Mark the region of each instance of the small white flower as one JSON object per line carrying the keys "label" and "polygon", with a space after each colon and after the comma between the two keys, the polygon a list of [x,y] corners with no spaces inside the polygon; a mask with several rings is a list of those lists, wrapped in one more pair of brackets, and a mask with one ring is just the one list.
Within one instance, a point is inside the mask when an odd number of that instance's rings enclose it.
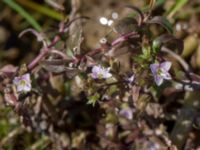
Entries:
{"label": "small white flower", "polygon": [[98,66],[94,66],[92,69],[92,71],[91,75],[93,79],[103,79],[101,78],[105,79],[109,78],[113,75],[109,72],[110,70],[110,68],[105,68],[99,65]]}
{"label": "small white flower", "polygon": [[17,91],[20,92],[27,92],[31,91],[31,83],[30,74],[28,73],[21,76],[17,77],[14,78],[13,83],[17,88]]}

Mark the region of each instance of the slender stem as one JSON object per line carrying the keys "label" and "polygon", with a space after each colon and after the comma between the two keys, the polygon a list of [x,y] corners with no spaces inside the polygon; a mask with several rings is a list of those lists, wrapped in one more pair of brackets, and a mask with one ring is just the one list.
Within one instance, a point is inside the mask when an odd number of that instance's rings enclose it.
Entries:
{"label": "slender stem", "polygon": [[[60,36],[58,34],[53,40],[49,46],[43,49],[41,53],[28,65],[28,69],[31,70],[33,70],[45,55],[49,52],[51,47],[52,47],[60,40]],[[129,38],[138,37],[140,36],[135,32],[131,32],[131,33],[126,34],[119,37],[112,42],[111,45],[113,47],[129,39]],[[76,62],[80,62],[78,61],[84,60],[86,55],[91,56],[92,56],[102,51],[102,48],[98,48],[96,49],[91,51],[85,55],[79,58],[76,58],[72,61]],[[62,26],[59,31],[61,32],[59,33],[63,33],[64,31],[64,26]],[[75,60],[77,61],[74,61]]]}
{"label": "slender stem", "polygon": [[175,87],[177,90],[192,91],[199,91],[200,89],[200,82],[188,80],[179,80],[174,78],[174,81],[178,82],[177,83],[175,86]]}
{"label": "slender stem", "polygon": [[65,60],[69,58],[66,56],[67,55],[62,52],[58,50],[54,49],[50,51],[50,53],[59,55],[60,56],[64,59],[65,59]]}
{"label": "slender stem", "polygon": [[133,6],[127,5],[125,6],[137,12],[139,15],[138,25],[140,26],[142,23],[144,19],[144,17],[143,13],[139,8],[132,5]]}
{"label": "slender stem", "polygon": [[34,69],[41,59],[48,53],[48,49],[44,49],[32,62],[28,65],[28,69],[30,70]]}
{"label": "slender stem", "polygon": [[178,61],[186,72],[189,72],[190,70],[190,68],[186,61],[182,58],[180,58],[182,57],[178,55],[169,49],[165,47],[162,47],[161,51],[165,52],[169,54]]}
{"label": "slender stem", "polygon": [[129,38],[138,37],[140,36],[135,32],[130,32],[130,33],[123,35],[122,35],[113,41],[111,45],[114,46],[115,46],[121,43],[122,42],[123,42],[129,39]]}
{"label": "slender stem", "polygon": [[92,56],[100,52],[101,52],[102,48],[97,48],[93,50],[92,50],[85,55]]}
{"label": "slender stem", "polygon": [[29,147],[30,150],[35,150],[40,149],[41,146],[43,146],[43,149],[45,145],[47,148],[48,144],[50,144],[51,141],[49,137],[47,136],[43,136],[43,137],[37,140],[34,144]]}
{"label": "slender stem", "polygon": [[47,47],[43,49],[41,53],[28,65],[28,69],[31,70],[33,70],[38,64],[40,60],[42,60],[43,57],[47,55],[46,54],[50,51],[50,48],[54,46],[60,39],[60,36],[57,35],[53,40],[51,44]]}
{"label": "slender stem", "polygon": [[109,47],[105,50],[104,48],[100,47],[93,50],[90,50],[89,52],[82,56],[78,58],[77,56],[73,61],[75,62],[73,63],[77,63],[81,61],[83,61],[87,58],[84,56],[93,56],[99,53],[104,50],[105,51],[108,51],[112,49],[112,47],[114,47],[125,41],[127,41],[129,39],[133,38],[137,38],[140,36],[135,32],[131,32],[129,33],[128,33],[124,35],[122,35],[114,40],[113,40],[111,44],[107,44],[107,47]]}
{"label": "slender stem", "polygon": [[13,130],[9,133],[8,133],[6,137],[2,138],[2,140],[0,142],[0,147],[2,147],[6,144],[8,144],[8,140],[9,141],[14,137],[20,133],[23,132],[23,128],[21,127],[17,127],[17,128]]}

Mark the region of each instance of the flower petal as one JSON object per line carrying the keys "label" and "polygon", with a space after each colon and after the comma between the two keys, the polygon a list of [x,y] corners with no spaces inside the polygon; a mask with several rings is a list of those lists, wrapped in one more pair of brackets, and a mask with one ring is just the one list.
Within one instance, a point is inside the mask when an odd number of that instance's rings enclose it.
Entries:
{"label": "flower petal", "polygon": [[24,74],[21,78],[21,79],[27,81],[25,82],[30,82],[30,74],[28,73],[26,74]]}
{"label": "flower petal", "polygon": [[92,78],[97,79],[99,74],[102,72],[101,66],[94,66],[92,69],[92,73],[91,74]]}
{"label": "flower petal", "polygon": [[134,81],[135,77],[133,74],[131,77],[127,78],[127,80],[130,84],[131,83]]}
{"label": "flower petal", "polygon": [[157,75],[153,77],[155,78],[154,79],[157,85],[160,86],[163,82],[163,77]]}
{"label": "flower petal", "polygon": [[106,79],[111,77],[112,75],[112,74],[108,72],[104,72],[103,74],[103,78]]}
{"label": "flower petal", "polygon": [[167,80],[171,80],[172,79],[170,74],[167,72],[165,72],[163,78]]}
{"label": "flower petal", "polygon": [[151,70],[154,76],[155,74],[156,76],[157,72],[158,68],[159,70],[159,64],[155,63],[156,64],[151,64],[150,67]]}
{"label": "flower petal", "polygon": [[92,69],[92,73],[97,73],[101,71],[101,67],[99,66],[94,66]]}
{"label": "flower petal", "polygon": [[17,85],[17,91],[19,92],[23,91],[24,87],[25,86],[19,85]]}
{"label": "flower petal", "polygon": [[163,70],[168,71],[169,71],[169,70],[171,67],[172,63],[170,61],[166,61],[162,63],[161,62],[160,66]]}
{"label": "flower petal", "polygon": [[31,85],[30,84],[26,84],[23,88],[23,92],[24,91],[28,92],[31,91]]}
{"label": "flower petal", "polygon": [[113,75],[110,73],[109,74],[110,68],[105,68],[99,65],[98,66],[94,66],[92,69],[92,75],[91,73],[92,78],[96,79],[101,78],[105,78],[103,79],[109,78]]}
{"label": "flower petal", "polygon": [[133,118],[133,111],[131,109],[128,108],[120,110],[119,114],[124,117],[130,120]]}
{"label": "flower petal", "polygon": [[28,73],[21,76],[17,77],[14,78],[13,83],[16,87],[18,92],[27,92],[31,91],[31,87],[32,89],[31,84],[30,74]]}
{"label": "flower petal", "polygon": [[94,73],[91,73],[91,77],[94,79],[97,79],[98,78],[98,74],[96,72],[92,72]]}
{"label": "flower petal", "polygon": [[20,77],[15,77],[13,81],[14,82],[12,83],[17,85],[20,81]]}

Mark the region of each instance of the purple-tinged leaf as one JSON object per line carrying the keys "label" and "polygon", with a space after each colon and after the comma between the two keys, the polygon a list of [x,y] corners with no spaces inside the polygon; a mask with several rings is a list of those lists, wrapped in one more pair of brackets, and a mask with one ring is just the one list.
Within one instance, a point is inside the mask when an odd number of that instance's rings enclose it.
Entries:
{"label": "purple-tinged leaf", "polygon": [[91,67],[95,65],[96,65],[96,61],[91,57],[86,55],[85,58],[86,56],[86,63],[87,67]]}
{"label": "purple-tinged leaf", "polygon": [[67,67],[67,62],[69,62],[69,60],[64,60],[60,59],[62,60],[45,60],[41,62],[42,67],[44,67],[44,69],[50,72],[55,73],[60,73],[67,72],[67,74],[73,73],[71,74],[74,74],[72,75],[77,74],[78,70],[79,69],[70,68],[72,67]]}
{"label": "purple-tinged leaf", "polygon": [[173,28],[171,24],[168,20],[163,17],[159,16],[155,16],[157,17],[154,17],[150,20],[146,22],[149,24],[158,24],[162,26],[164,28],[170,33],[173,33]]}
{"label": "purple-tinged leaf", "polygon": [[0,69],[0,77],[2,78],[7,77],[11,77],[13,75],[15,75],[13,74],[17,71],[17,67],[16,67],[12,65],[7,65],[3,67]]}
{"label": "purple-tinged leaf", "polygon": [[135,11],[139,14],[139,18],[138,23],[139,25],[143,22],[144,18],[143,12],[137,7],[132,5],[127,5],[125,6]]}
{"label": "purple-tinged leaf", "polygon": [[200,76],[199,75],[194,73],[191,73],[189,74],[191,78],[193,81],[200,82]]}
{"label": "purple-tinged leaf", "polygon": [[162,35],[157,38],[153,41],[153,45],[152,45],[154,52],[158,52],[161,48],[163,45],[169,44],[172,43],[170,44],[175,44],[177,47],[179,55],[180,54],[182,53],[184,45],[182,40],[178,39],[172,35],[170,34],[165,34],[163,35]]}
{"label": "purple-tinged leaf", "polygon": [[140,94],[140,90],[141,88],[137,86],[134,85],[132,88],[132,98],[134,103],[136,103],[138,101]]}
{"label": "purple-tinged leaf", "polygon": [[16,106],[18,103],[18,99],[14,93],[13,93],[11,88],[5,88],[4,91],[4,99],[7,105],[14,106]]}

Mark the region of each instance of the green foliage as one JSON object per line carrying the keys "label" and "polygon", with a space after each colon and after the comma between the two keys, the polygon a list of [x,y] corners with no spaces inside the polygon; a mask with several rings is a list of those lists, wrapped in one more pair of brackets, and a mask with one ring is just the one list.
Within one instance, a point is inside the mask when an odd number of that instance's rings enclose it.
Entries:
{"label": "green foliage", "polygon": [[41,31],[42,29],[38,22],[26,11],[18,4],[13,0],[3,0],[3,2],[7,4],[9,6],[16,11],[30,23],[33,27],[34,28],[38,31]]}
{"label": "green foliage", "polygon": [[143,56],[142,54],[143,59],[149,60],[151,57],[151,51],[150,47],[146,46],[142,47]]}
{"label": "green foliage", "polygon": [[[2,138],[8,134],[12,127],[9,123],[9,120],[5,118],[6,119],[0,119],[0,137]],[[0,111],[2,116],[8,114],[11,110],[11,108],[0,108]]]}
{"label": "green foliage", "polygon": [[171,18],[177,11],[181,9],[181,7],[182,7],[189,1],[187,0],[176,0],[176,1],[172,7],[166,12],[168,18]]}
{"label": "green foliage", "polygon": [[152,47],[153,53],[155,53],[159,52],[161,44],[158,40],[153,40]]}
{"label": "green foliage", "polygon": [[172,44],[177,47],[178,53],[181,54],[183,50],[183,44],[182,40],[177,39],[176,37],[170,34],[164,34],[160,36],[153,40],[152,45],[153,53],[155,53],[155,54],[159,52],[162,46],[165,45]]}
{"label": "green foliage", "polygon": [[92,104],[94,106],[99,98],[100,98],[100,94],[99,93],[95,93],[95,94],[88,97],[88,101],[87,104]]}
{"label": "green foliage", "polygon": [[50,141],[48,137],[49,136],[43,136],[45,135],[41,136],[40,140],[39,138],[38,141],[36,141],[34,145],[32,145],[27,149],[34,150],[45,150],[50,143]]}
{"label": "green foliage", "polygon": [[142,54],[138,55],[133,57],[133,60],[141,65],[141,68],[146,68],[148,66],[147,62],[151,62],[151,61],[154,56],[152,52],[151,47],[147,46],[143,46],[142,49]]}
{"label": "green foliage", "polygon": [[59,21],[63,19],[64,17],[62,14],[52,9],[47,7],[42,4],[38,4],[37,2],[34,2],[34,0],[24,0],[26,1],[22,0],[18,0],[16,1],[22,5],[26,6],[26,7],[31,9],[41,14],[43,14],[54,19]]}
{"label": "green foliage", "polygon": [[156,5],[157,7],[163,5],[165,2],[165,0],[157,0],[156,3]]}
{"label": "green foliage", "polygon": [[3,137],[7,135],[9,131],[10,128],[7,121],[5,120],[1,120],[0,123],[0,137]]}
{"label": "green foliage", "polygon": [[68,48],[66,53],[67,53],[68,56],[72,58],[74,57],[73,51],[72,50]]}
{"label": "green foliage", "polygon": [[69,97],[71,96],[71,91],[72,93],[71,88],[71,81],[67,81],[66,83],[65,81],[64,87],[66,95]]}
{"label": "green foliage", "polygon": [[114,93],[119,91],[118,87],[115,85],[113,85],[109,87],[107,91],[107,94],[110,96],[112,96],[113,93],[114,95]]}

